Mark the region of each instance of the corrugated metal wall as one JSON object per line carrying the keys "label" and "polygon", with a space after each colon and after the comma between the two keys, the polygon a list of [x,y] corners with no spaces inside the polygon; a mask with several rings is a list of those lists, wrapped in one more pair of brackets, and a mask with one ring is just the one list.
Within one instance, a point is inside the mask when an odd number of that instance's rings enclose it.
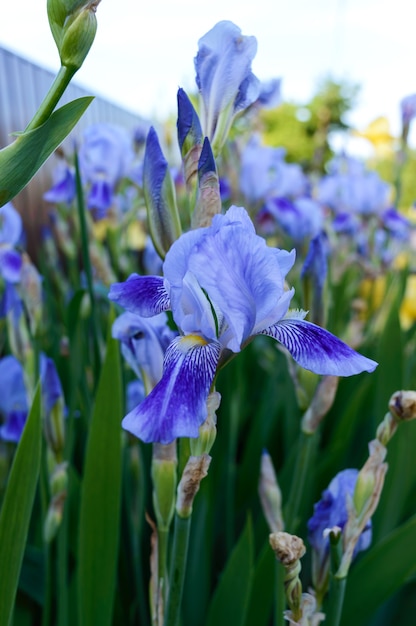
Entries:
{"label": "corrugated metal wall", "polygon": [[[42,101],[55,77],[53,73],[5,49],[0,47],[0,148],[14,141],[10,133],[24,129]],[[49,188],[51,181],[51,173],[56,163],[56,158],[52,155],[28,186],[12,201],[22,215],[28,238],[29,250],[33,255],[39,233],[39,228],[46,215],[47,205],[42,199],[43,192]],[[108,122],[122,126],[131,132],[141,121],[141,117],[97,96],[64,144],[69,146],[72,139],[80,135],[85,127],[97,122]],[[61,100],[60,105],[79,97],[94,94],[76,85],[72,82]]]}

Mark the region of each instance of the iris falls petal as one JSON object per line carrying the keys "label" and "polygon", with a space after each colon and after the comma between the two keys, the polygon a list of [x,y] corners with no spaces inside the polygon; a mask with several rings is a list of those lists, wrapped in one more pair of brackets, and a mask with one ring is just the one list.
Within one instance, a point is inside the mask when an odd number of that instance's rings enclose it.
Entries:
{"label": "iris falls petal", "polygon": [[108,295],[109,299],[117,303],[128,311],[145,317],[149,317],[170,309],[170,298],[164,286],[164,278],[157,276],[140,276],[137,274],[132,274],[126,281],[112,284]]}
{"label": "iris falls petal", "polygon": [[165,354],[163,377],[146,399],[129,413],[121,423],[124,428],[145,442],[169,443],[178,437],[197,437],[200,425],[204,422],[207,416],[206,402],[215,374],[221,346],[216,342],[208,343],[195,334],[176,338],[171,344]]}
{"label": "iris falls petal", "polygon": [[326,330],[312,323],[299,319],[292,319],[286,318],[260,332],[272,337],[284,345],[297,363],[306,369],[310,370],[317,374],[325,375],[346,376],[354,375],[364,371],[371,372],[379,365],[374,361],[359,354],[342,341]]}

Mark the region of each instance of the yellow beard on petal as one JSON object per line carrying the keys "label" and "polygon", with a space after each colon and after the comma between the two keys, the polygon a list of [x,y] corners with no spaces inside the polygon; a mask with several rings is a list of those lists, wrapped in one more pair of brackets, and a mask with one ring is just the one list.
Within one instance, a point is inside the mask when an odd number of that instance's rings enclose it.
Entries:
{"label": "yellow beard on petal", "polygon": [[189,334],[182,337],[179,342],[180,347],[185,351],[186,351],[193,347],[197,345],[204,346],[208,344],[208,342],[200,336],[195,334]]}

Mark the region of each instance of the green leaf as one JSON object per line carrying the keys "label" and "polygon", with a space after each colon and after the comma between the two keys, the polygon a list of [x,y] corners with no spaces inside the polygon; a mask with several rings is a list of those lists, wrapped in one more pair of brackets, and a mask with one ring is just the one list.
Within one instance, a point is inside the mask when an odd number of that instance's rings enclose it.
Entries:
{"label": "green leaf", "polygon": [[80,626],[95,624],[102,626],[110,626],[112,620],[118,553],[121,493],[122,447],[122,433],[120,424],[122,415],[122,385],[118,342],[111,338],[111,320],[110,320],[106,355],[99,382],[94,409],[90,425],[81,493],[79,542],[79,561],[78,584]]}
{"label": "green leaf", "polygon": [[41,606],[43,605],[45,594],[45,563],[44,552],[42,549],[35,546],[28,545],[25,550],[24,557],[19,580],[19,590],[24,592]]}
{"label": "green leaf", "polygon": [[14,198],[27,184],[53,152],[72,130],[91,102],[94,97],[84,97],[75,100],[65,105],[53,113],[44,124],[33,130],[19,134],[14,142],[0,151],[0,207]]}
{"label": "green leaf", "polygon": [[228,561],[219,581],[209,608],[207,626],[243,626],[248,608],[253,576],[253,534],[251,520],[248,519],[244,530]]}
{"label": "green leaf", "polygon": [[342,621],[342,626],[352,625],[356,626],[367,625],[373,613],[407,581],[410,577],[416,573],[416,515],[391,533],[374,547],[353,566],[348,578]]}
{"label": "green leaf", "polygon": [[0,517],[0,624],[6,626],[10,624],[28,532],[33,503],[39,474],[41,455],[41,434],[42,430],[41,415],[41,398],[40,387],[38,385],[26,424],[16,451],[7,486]]}
{"label": "green leaf", "polygon": [[274,595],[276,559],[268,540],[264,546],[257,560],[255,567],[251,594],[245,622],[245,626],[250,626],[254,624],[257,626],[267,626],[270,622],[270,617],[272,613]]}

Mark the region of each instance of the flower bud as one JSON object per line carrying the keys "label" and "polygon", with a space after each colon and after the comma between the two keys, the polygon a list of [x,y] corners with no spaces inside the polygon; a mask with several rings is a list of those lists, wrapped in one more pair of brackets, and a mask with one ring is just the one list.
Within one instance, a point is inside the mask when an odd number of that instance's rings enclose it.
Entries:
{"label": "flower bud", "polygon": [[291,535],[285,532],[278,532],[269,535],[269,542],[277,558],[283,565],[285,569],[285,575],[284,582],[286,598],[291,611],[290,616],[291,623],[298,623],[302,616],[302,611],[301,607],[302,601],[302,585],[299,576],[301,568],[300,560],[305,553],[306,549],[302,539],[294,535]]}
{"label": "flower bud", "polygon": [[402,390],[394,393],[391,397],[389,403],[389,409],[392,414],[399,422],[404,421],[409,421],[416,418],[416,391],[410,390],[406,391]]}
{"label": "flower bud", "polygon": [[323,418],[329,411],[333,404],[338,386],[339,378],[335,376],[323,376],[316,390],[312,400],[302,419],[302,431],[308,434],[312,434],[315,432]]}
{"label": "flower bud", "polygon": [[284,532],[278,532],[269,534],[269,541],[272,548],[275,553],[277,559],[285,566],[291,566],[305,554],[306,550],[303,540],[297,536]]}
{"label": "flower bud", "polygon": [[160,256],[164,258],[171,245],[181,234],[181,226],[176,201],[174,184],[168,168],[168,164],[162,152],[156,132],[152,126],[147,137],[143,168],[143,186],[148,218],[149,228],[153,243]]}
{"label": "flower bud", "polygon": [[89,2],[70,17],[64,24],[62,40],[61,45],[59,49],[62,66],[69,68],[75,72],[81,67],[90,49],[95,37],[97,27],[97,23],[95,13],[100,0],[94,0]]}
{"label": "flower bud", "polygon": [[186,184],[189,190],[198,172],[198,163],[202,149],[203,137],[201,126],[198,116],[189,98],[183,89],[179,89],[177,94],[178,106],[178,117],[177,122],[178,140],[183,162]]}
{"label": "flower bud", "polygon": [[190,451],[193,456],[201,456],[209,453],[215,441],[217,432],[216,425],[217,421],[216,412],[220,405],[221,399],[221,395],[215,391],[209,395],[207,401],[207,408],[208,414],[206,419],[199,429],[199,437],[195,439],[190,437]]}
{"label": "flower bud", "polygon": [[153,444],[153,455],[151,467],[151,471],[153,486],[153,502],[157,523],[159,529],[168,529],[173,518],[175,503],[175,493],[177,481],[177,477],[176,473],[177,469],[176,442],[167,445],[159,444]]}
{"label": "flower bud", "polygon": [[66,499],[66,492],[62,492],[53,498],[48,509],[43,529],[43,534],[45,542],[48,543],[52,541],[56,535],[62,522],[65,501]]}
{"label": "flower bud", "polygon": [[[358,474],[353,496],[353,502],[357,517],[359,517],[366,511],[376,492],[378,495],[377,502],[381,491],[382,485],[384,481],[384,475],[387,467],[383,462],[387,452],[386,448],[376,439],[369,444],[370,454],[365,464]],[[383,480],[380,486],[380,472],[381,471]]]}
{"label": "flower bud", "polygon": [[202,479],[207,475],[211,459],[207,453],[197,457],[193,456],[189,457],[178,486],[176,509],[178,515],[183,518],[188,518],[192,513],[193,502],[196,494],[198,492]]}
{"label": "flower bud", "polygon": [[209,141],[205,138],[198,165],[199,195],[197,204],[192,219],[192,223],[193,227],[199,227],[210,226],[213,216],[221,212],[222,205],[221,200],[219,181],[214,158]]}
{"label": "flower bud", "polygon": [[259,495],[263,511],[270,529],[272,533],[277,533],[283,530],[284,525],[282,515],[282,497],[271,458],[267,451],[263,451],[261,461],[261,465],[259,487]]}
{"label": "flower bud", "polygon": [[376,437],[380,442],[384,446],[388,446],[387,445],[397,430],[398,422],[397,417],[393,416],[391,412],[388,412],[385,416],[383,420],[379,425],[376,432]]}
{"label": "flower bud", "polygon": [[68,484],[68,472],[67,474],[68,463],[66,462],[56,464],[53,470],[49,480],[51,495],[56,496],[63,493],[66,493]]}

